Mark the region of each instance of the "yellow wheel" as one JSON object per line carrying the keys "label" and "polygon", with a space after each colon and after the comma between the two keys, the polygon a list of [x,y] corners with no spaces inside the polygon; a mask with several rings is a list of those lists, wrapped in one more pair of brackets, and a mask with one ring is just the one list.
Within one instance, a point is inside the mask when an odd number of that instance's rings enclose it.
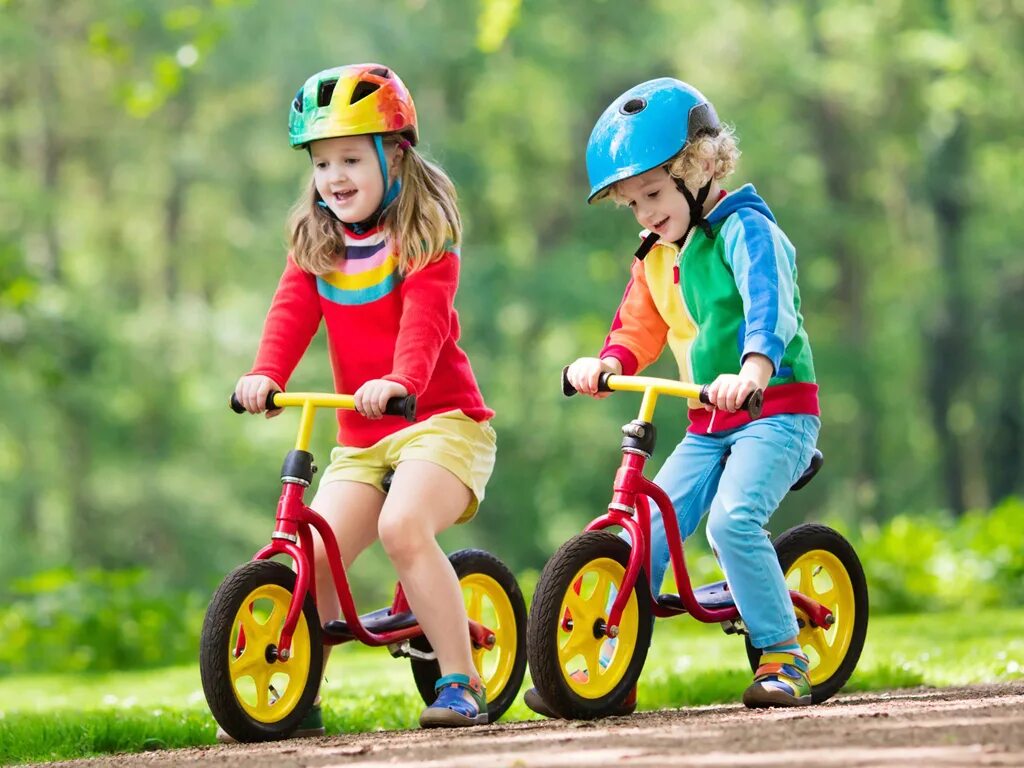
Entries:
{"label": "yellow wheel", "polygon": [[[493,632],[496,641],[490,650],[475,646],[471,648],[474,663],[486,690],[489,722],[494,722],[502,716],[515,700],[525,675],[526,663],[526,608],[524,599],[514,576],[498,558],[482,550],[468,549],[455,552],[449,558],[459,579],[468,618],[482,624]],[[436,697],[434,684],[441,675],[437,661],[412,658],[411,665],[417,688],[426,704],[432,704]],[[410,643],[415,649],[426,652],[433,650],[426,638],[421,636]]]}
{"label": "yellow wheel", "polygon": [[[789,589],[797,591],[819,602],[831,611],[835,623],[828,627],[814,627],[805,613],[796,609],[799,630],[798,642],[810,661],[809,675],[812,686],[812,697],[815,703],[825,701],[841,689],[855,669],[864,644],[868,620],[868,595],[866,581],[860,561],[852,547],[839,533],[824,525],[809,524],[794,527],[777,538],[775,546]],[[756,670],[761,653],[747,642],[747,647],[752,669]]]}
{"label": "yellow wheel", "polygon": [[630,549],[625,541],[609,531],[583,533],[562,546],[549,561],[539,579],[531,608],[529,626],[529,661],[534,684],[546,704],[565,718],[589,719],[606,716],[618,711],[636,683],[645,662],[652,630],[651,600],[645,572],[641,571],[624,609],[616,638],[609,638],[604,631],[612,605],[624,580]]}
{"label": "yellow wheel", "polygon": [[280,658],[277,646],[294,591],[295,574],[283,564],[269,561],[257,561],[245,564],[228,575],[211,600],[203,625],[200,653],[200,669],[206,698],[216,721],[236,740],[250,742],[284,738],[296,728],[311,706],[317,692],[323,654],[317,613],[311,596],[306,596],[287,659]]}

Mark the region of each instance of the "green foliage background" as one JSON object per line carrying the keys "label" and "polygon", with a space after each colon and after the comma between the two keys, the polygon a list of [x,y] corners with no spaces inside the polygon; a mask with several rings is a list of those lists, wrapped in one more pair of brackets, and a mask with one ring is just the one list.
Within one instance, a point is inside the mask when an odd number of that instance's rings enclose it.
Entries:
{"label": "green foliage background", "polygon": [[[284,255],[284,218],[308,171],[304,157],[286,147],[286,107],[306,75],[337,63],[376,60],[396,68],[416,95],[425,151],[447,169],[459,188],[467,228],[459,304],[466,347],[495,418],[500,460],[477,521],[445,535],[444,546],[481,545],[526,574],[605,506],[618,457],[618,429],[639,404],[626,394],[600,402],[561,399],[557,372],[572,358],[597,351],[628,275],[637,228],[627,211],[585,205],[584,146],[594,119],[614,96],[641,79],[672,74],[698,85],[737,130],[743,154],[734,184],[753,180],[798,248],[801,290],[822,391],[824,470],[808,488],[786,500],[772,524],[775,532],[804,519],[830,519],[857,541],[883,608],[910,610],[973,600],[1021,602],[1022,506],[1008,499],[1024,491],[1024,303],[1023,216],[1024,8],[1013,0],[700,2],[581,0],[406,0],[391,3],[152,0],[0,0],[0,620],[6,640],[0,670],[37,668],[59,653],[67,669],[151,664],[185,655],[203,601],[227,571],[264,544],[271,532],[280,458],[290,445],[296,419],[237,418],[225,408],[226,396],[251,362]],[[356,593],[365,604],[389,597],[393,576],[378,550],[355,568]],[[331,377],[320,338],[293,377],[292,388],[328,389]],[[658,414],[662,458],[685,426],[683,404],[664,402]],[[99,652],[79,649],[84,637],[160,637]],[[45,622],[67,645],[41,645],[23,633]],[[330,415],[322,414],[315,453],[325,459],[333,436]],[[676,376],[664,359],[652,373]]]}

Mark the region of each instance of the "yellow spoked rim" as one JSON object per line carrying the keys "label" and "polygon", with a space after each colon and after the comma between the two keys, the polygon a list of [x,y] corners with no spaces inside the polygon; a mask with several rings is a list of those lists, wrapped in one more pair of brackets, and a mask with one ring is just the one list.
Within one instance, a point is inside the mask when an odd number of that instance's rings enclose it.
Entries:
{"label": "yellow spoked rim", "polygon": [[595,627],[599,621],[606,621],[625,574],[625,568],[614,559],[600,558],[587,563],[572,579],[559,609],[560,621],[557,640],[559,665],[566,682],[573,691],[584,698],[596,699],[609,694],[621,680],[636,650],[638,631],[638,606],[635,592],[631,593],[620,622],[618,635],[615,639],[604,636],[595,637]]}
{"label": "yellow spoked rim", "polygon": [[468,618],[485,626],[494,633],[496,640],[492,649],[472,648],[473,661],[485,687],[488,701],[493,701],[505,688],[509,682],[517,652],[518,636],[513,606],[506,592],[496,580],[482,573],[472,573],[463,577],[460,581]]}
{"label": "yellow spoked rim", "polygon": [[824,550],[812,550],[803,554],[791,565],[786,574],[787,586],[823,604],[832,612],[835,622],[831,627],[813,627],[805,613],[797,608],[797,616],[804,624],[798,635],[798,642],[810,661],[809,679],[812,685],[818,685],[829,679],[840,667],[849,648],[855,621],[855,605],[852,582],[846,569],[840,560],[832,553]]}
{"label": "yellow spoked rim", "polygon": [[[308,678],[311,658],[309,632],[304,615],[300,616],[291,644],[291,657],[286,661],[268,660],[268,648],[277,646],[291,600],[291,592],[278,585],[266,584],[255,589],[243,600],[234,620],[227,650],[229,658],[229,673],[235,697],[246,713],[259,722],[270,723],[278,722],[292,712],[300,699]],[[238,657],[234,657],[240,634],[244,629],[244,646]]]}

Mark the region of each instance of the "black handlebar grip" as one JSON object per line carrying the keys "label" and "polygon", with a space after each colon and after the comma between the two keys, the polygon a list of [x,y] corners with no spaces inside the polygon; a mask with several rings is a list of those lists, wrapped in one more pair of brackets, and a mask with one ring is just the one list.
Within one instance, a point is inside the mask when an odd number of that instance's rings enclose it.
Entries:
{"label": "black handlebar grip", "polygon": [[562,369],[561,382],[563,395],[566,397],[571,397],[577,394],[577,391],[568,380],[567,373],[570,366],[567,366]]}
{"label": "black handlebar grip", "polygon": [[747,411],[753,420],[760,418],[763,408],[763,403],[764,391],[761,389],[757,389],[746,398],[743,404],[743,408]]}
{"label": "black handlebar grip", "polygon": [[[230,399],[230,408],[236,413],[245,413],[246,411],[245,407],[239,401],[233,392]],[[274,410],[276,407],[274,403],[274,397],[280,392],[275,390],[268,393],[265,405],[265,410]]]}
{"label": "black handlebar grip", "polygon": [[[563,396],[570,397],[578,393],[578,390],[574,388],[568,379],[567,374],[569,367],[563,368],[561,379]],[[608,382],[610,376],[615,375],[608,372],[604,372],[599,375],[597,391],[602,392],[612,392]]]}
{"label": "black handlebar grip", "polygon": [[416,395],[409,395],[402,397],[396,397],[389,399],[383,412],[388,415],[401,416],[410,422],[414,422],[416,418]]}
{"label": "black handlebar grip", "polygon": [[[751,418],[755,420],[761,416],[763,405],[763,389],[757,389],[749,394],[742,405],[740,409],[747,411]],[[711,405],[708,395],[708,385],[705,385],[701,388],[699,398],[700,402],[707,405]]]}

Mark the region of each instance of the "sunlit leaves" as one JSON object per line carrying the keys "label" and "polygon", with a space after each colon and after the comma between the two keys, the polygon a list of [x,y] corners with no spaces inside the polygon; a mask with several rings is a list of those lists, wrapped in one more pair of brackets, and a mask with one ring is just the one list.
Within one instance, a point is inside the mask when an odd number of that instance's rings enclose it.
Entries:
{"label": "sunlit leaves", "polygon": [[481,8],[478,19],[477,47],[484,53],[493,53],[501,47],[512,28],[516,25],[520,13],[521,0],[480,0]]}

